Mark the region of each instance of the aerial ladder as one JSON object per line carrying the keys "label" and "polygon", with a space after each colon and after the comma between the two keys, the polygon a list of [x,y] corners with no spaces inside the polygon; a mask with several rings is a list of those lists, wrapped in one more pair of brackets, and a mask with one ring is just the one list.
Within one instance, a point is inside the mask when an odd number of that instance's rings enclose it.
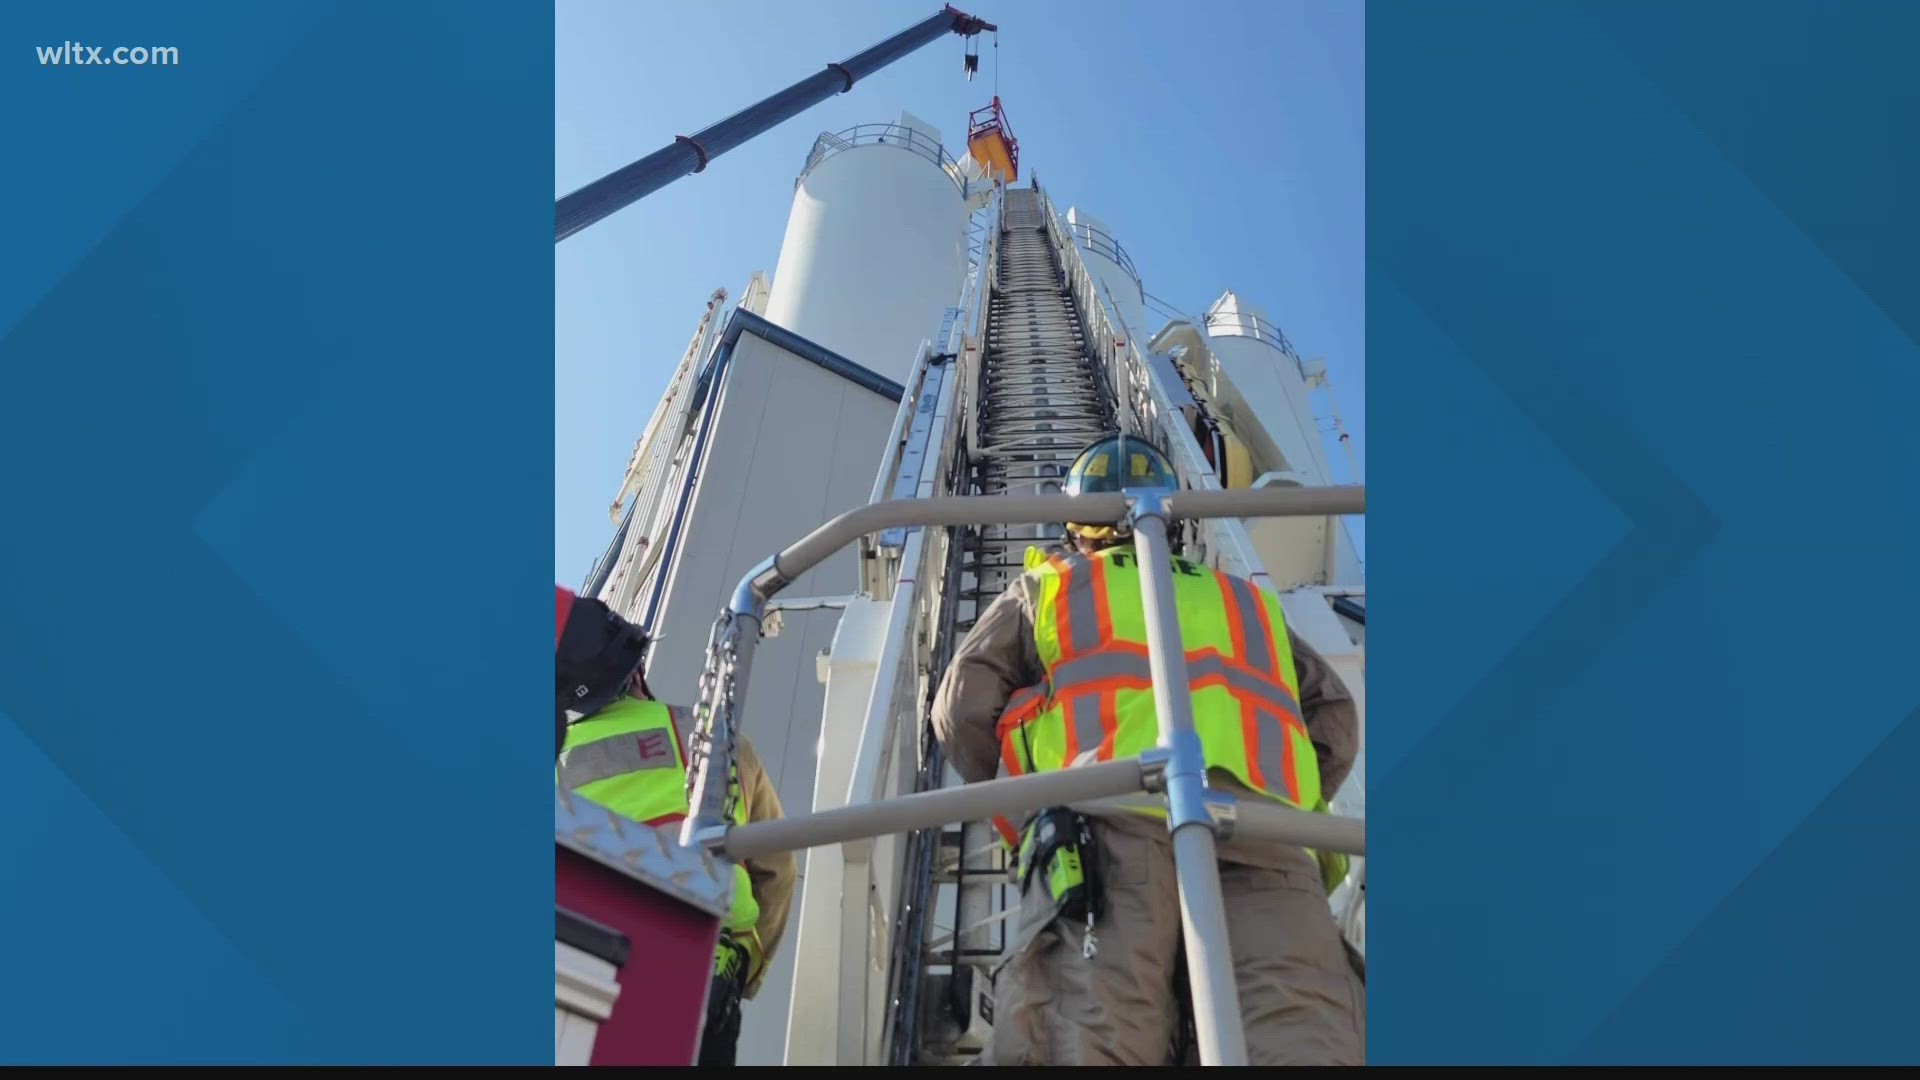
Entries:
{"label": "aerial ladder", "polygon": [[[1036,188],[1012,188],[1002,193],[973,408],[962,419],[964,438],[946,494],[995,496],[1057,493],[1078,451],[1115,427],[1114,396],[1105,370],[1093,356]],[[931,833],[910,840],[901,907],[907,919],[895,941],[887,1047],[889,1064],[959,1063],[979,1050],[987,1026],[980,1005],[991,970],[1003,958],[1007,912],[1017,904],[1007,883],[1004,855],[984,821]],[[959,530],[943,589],[952,615],[938,630],[935,667],[938,671],[983,611],[1022,573],[1025,548],[1059,540],[1065,522],[1040,525],[989,524]],[[923,729],[923,767],[916,786],[922,792],[958,784],[929,731]],[[930,934],[935,915],[943,915],[952,932]]]}

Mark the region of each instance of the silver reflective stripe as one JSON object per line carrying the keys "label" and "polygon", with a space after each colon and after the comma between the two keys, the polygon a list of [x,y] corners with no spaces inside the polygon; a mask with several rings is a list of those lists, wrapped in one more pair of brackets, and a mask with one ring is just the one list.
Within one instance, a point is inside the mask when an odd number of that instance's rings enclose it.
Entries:
{"label": "silver reflective stripe", "polygon": [[[1151,686],[1151,673],[1147,657],[1135,653],[1103,650],[1062,663],[1052,673],[1053,694],[1058,700],[1075,693],[1077,687],[1104,680],[1127,679],[1140,683],[1143,689]],[[1301,719],[1298,707],[1284,685],[1276,679],[1253,672],[1213,654],[1188,655],[1189,679],[1220,678],[1235,695],[1256,700],[1296,720]]]}
{"label": "silver reflective stripe", "polygon": [[1104,741],[1105,731],[1100,719],[1100,697],[1096,694],[1080,694],[1068,698],[1066,707],[1067,721],[1073,730],[1076,741],[1075,754],[1070,757],[1096,750]]}
{"label": "silver reflective stripe", "polygon": [[691,759],[691,742],[695,729],[695,711],[692,707],[668,705],[668,712],[679,738],[681,751],[686,761]]}
{"label": "silver reflective stripe", "polygon": [[559,765],[559,782],[566,790],[575,791],[597,782],[624,775],[661,769],[677,769],[679,760],[668,728],[653,728],[611,736],[571,748],[563,755]]}
{"label": "silver reflective stripe", "polygon": [[1218,656],[1204,656],[1189,660],[1190,676],[1196,679],[1207,676],[1222,676],[1229,688],[1238,695],[1266,704],[1279,713],[1300,719],[1299,709],[1290,692],[1277,679],[1248,671],[1243,667],[1228,663]]}
{"label": "silver reflective stripe", "polygon": [[1277,718],[1263,710],[1257,710],[1258,753],[1255,760],[1268,788],[1291,797],[1298,797],[1300,793],[1289,788],[1285,766],[1285,757],[1290,741],[1289,731]]}
{"label": "silver reflective stripe", "polygon": [[1072,653],[1077,654],[1097,649],[1102,643],[1098,622],[1098,612],[1095,581],[1090,561],[1083,558],[1076,558],[1069,561],[1071,572],[1066,574],[1065,596],[1059,601],[1066,605],[1070,623],[1070,640],[1068,644]]}
{"label": "silver reflective stripe", "polygon": [[1057,697],[1073,692],[1075,686],[1100,680],[1120,678],[1131,678],[1150,681],[1151,671],[1148,658],[1137,654],[1112,650],[1101,650],[1065,662],[1057,666],[1051,674],[1052,686]]}
{"label": "silver reflective stripe", "polygon": [[1239,612],[1239,618],[1243,631],[1246,653],[1241,660],[1258,671],[1277,678],[1271,639],[1261,620],[1262,604],[1251,583],[1222,573],[1221,579],[1231,593]]}

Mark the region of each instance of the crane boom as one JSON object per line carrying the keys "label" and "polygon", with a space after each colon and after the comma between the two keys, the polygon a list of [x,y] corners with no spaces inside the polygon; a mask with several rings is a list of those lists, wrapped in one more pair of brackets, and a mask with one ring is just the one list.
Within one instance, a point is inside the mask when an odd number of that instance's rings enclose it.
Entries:
{"label": "crane boom", "polygon": [[825,69],[689,137],[681,136],[653,153],[558,199],[556,203],[556,244],[687,174],[701,172],[713,159],[836,94],[851,90],[856,81],[876,72],[949,32],[967,38],[997,27],[948,5],[936,14],[842,62],[828,65]]}

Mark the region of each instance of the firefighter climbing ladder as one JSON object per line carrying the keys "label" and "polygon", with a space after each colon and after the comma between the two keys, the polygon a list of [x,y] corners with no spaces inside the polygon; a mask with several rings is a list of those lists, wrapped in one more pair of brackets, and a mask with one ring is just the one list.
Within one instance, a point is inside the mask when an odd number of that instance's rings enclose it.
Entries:
{"label": "firefighter climbing ladder", "polygon": [[[1219,796],[1206,790],[1204,756],[1194,730],[1186,664],[1175,612],[1167,524],[1173,520],[1360,513],[1364,508],[1364,488],[1154,491],[1088,495],[938,497],[881,501],[841,515],[748,572],[714,628],[702,690],[690,796],[695,811],[681,829],[681,844],[738,860],[784,851],[861,843],[875,837],[927,829],[1003,814],[1016,817],[1048,805],[1077,805],[1162,791],[1169,814],[1198,1047],[1203,1064],[1246,1064],[1246,1048],[1230,957],[1215,851],[1215,829],[1230,821],[1237,837],[1364,855],[1363,822]],[[969,784],[742,826],[727,825],[737,702],[744,699],[761,622],[769,601],[794,580],[858,538],[890,528],[1042,523],[1069,518],[1087,523],[1129,521],[1140,549],[1151,670],[1160,732],[1159,747],[1138,757],[1028,776]]]}
{"label": "firefighter climbing ladder", "polygon": [[[1188,684],[1167,572],[1171,524],[1188,538],[1181,553],[1270,588],[1239,518],[1361,513],[1364,488],[1281,488],[1223,491],[1186,422],[1093,279],[1042,190],[1002,190],[968,293],[915,363],[871,504],[829,522],[747,574],[714,627],[702,680],[685,843],[732,859],[833,845],[842,855],[837,873],[809,873],[802,902],[838,912],[838,943],[805,978],[809,999],[835,986],[839,1004],[824,1047],[809,1027],[810,1051],[794,1058],[801,994],[789,1036],[789,1063],[962,1063],[978,1050],[988,1022],[986,971],[999,961],[1010,888],[985,819],[993,812],[1017,817],[1044,806],[1147,797],[1169,808],[1181,893],[1191,917],[1183,921],[1199,1050],[1205,1064],[1245,1063],[1213,848],[1217,823],[1231,821],[1237,836],[1364,855],[1363,822],[1227,800],[1206,791],[1188,696],[1166,690]],[[925,720],[933,689],[955,644],[1019,569],[1024,546],[1057,537],[1066,519],[1091,523],[1130,520],[1142,552],[1160,746],[1139,758],[1014,779],[961,785],[947,768]],[[862,544],[863,590],[882,619],[884,645],[863,688],[844,799],[782,820],[729,828],[724,777],[762,623],[780,590],[839,548]],[[1115,428],[1146,438],[1170,453],[1184,490],[1072,497],[1052,493],[1079,448]],[[898,783],[887,778],[899,739],[913,739],[918,768]],[[880,872],[874,838],[909,836],[896,871]]]}

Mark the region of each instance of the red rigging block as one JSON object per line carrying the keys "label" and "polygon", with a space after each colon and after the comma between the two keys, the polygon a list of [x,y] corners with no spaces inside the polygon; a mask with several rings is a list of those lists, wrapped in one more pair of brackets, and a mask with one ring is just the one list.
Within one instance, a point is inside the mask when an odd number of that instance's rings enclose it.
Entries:
{"label": "red rigging block", "polygon": [[995,96],[989,106],[970,113],[969,121],[968,145],[970,156],[990,174],[1003,183],[1012,183],[1018,176],[1018,141],[1013,136],[999,98]]}

